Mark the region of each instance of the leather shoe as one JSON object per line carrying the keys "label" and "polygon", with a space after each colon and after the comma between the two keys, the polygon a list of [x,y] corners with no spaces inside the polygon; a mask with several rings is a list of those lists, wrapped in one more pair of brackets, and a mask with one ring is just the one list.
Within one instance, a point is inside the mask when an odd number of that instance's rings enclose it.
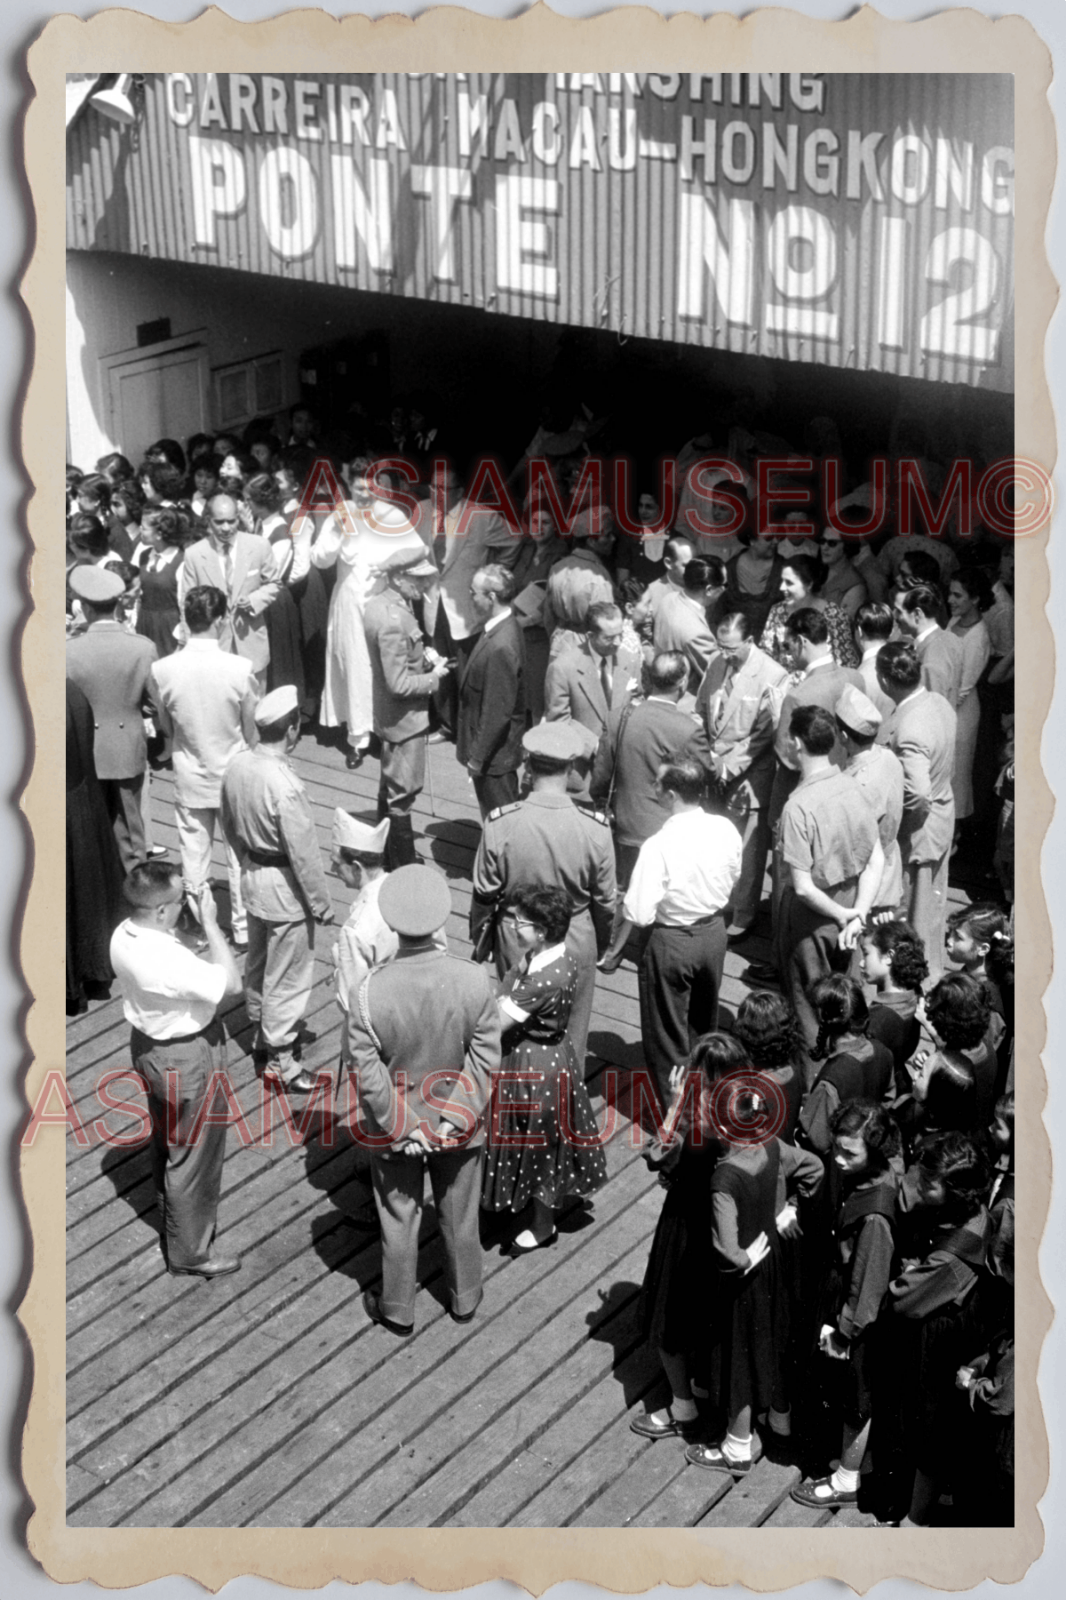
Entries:
{"label": "leather shoe", "polygon": [[294,1077],[286,1080],[273,1068],[267,1066],[262,1075],[263,1081],[276,1090],[282,1090],[287,1093],[308,1094],[314,1092],[317,1086],[317,1079],[311,1077],[306,1071],[302,1070]]}
{"label": "leather shoe", "polygon": [[398,1337],[408,1337],[414,1332],[414,1324],[399,1324],[385,1317],[380,1310],[380,1303],[378,1295],[370,1290],[365,1290],[362,1296],[362,1302],[363,1308],[370,1320]]}
{"label": "leather shoe", "polygon": [[558,1230],[553,1227],[551,1233],[544,1238],[537,1240],[531,1244],[520,1244],[517,1239],[513,1241],[510,1247],[510,1253],[513,1258],[517,1258],[541,1249],[550,1248],[558,1242]]}
{"label": "leather shoe", "polygon": [[181,1266],[169,1266],[170,1275],[194,1275],[212,1279],[235,1273],[241,1269],[241,1259],[236,1257],[214,1257],[200,1263]]}

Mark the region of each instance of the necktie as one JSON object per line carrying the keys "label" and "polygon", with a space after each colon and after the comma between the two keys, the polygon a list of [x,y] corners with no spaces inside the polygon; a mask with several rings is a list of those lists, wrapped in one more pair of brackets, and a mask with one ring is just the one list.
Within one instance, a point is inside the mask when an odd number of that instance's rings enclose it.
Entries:
{"label": "necktie", "polygon": [[724,713],[731,691],[732,684],[735,673],[731,663],[727,668],[721,685],[716,697],[716,708],[714,722],[714,733],[718,732],[724,720]]}
{"label": "necktie", "polygon": [[600,671],[601,683],[608,708],[610,708],[612,692],[612,678],[610,664],[608,658],[601,656]]}
{"label": "necktie", "polygon": [[227,546],[222,553],[221,559],[223,572],[225,590],[227,597],[231,597],[233,569],[233,563],[232,546]]}

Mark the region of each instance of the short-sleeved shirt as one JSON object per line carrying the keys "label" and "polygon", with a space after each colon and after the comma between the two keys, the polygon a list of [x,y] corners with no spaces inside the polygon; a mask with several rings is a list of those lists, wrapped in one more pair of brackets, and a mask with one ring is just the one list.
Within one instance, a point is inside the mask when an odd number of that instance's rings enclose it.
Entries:
{"label": "short-sleeved shirt", "polygon": [[902,765],[895,753],[883,745],[875,745],[854,755],[845,770],[869,802],[878,820],[880,838],[885,857],[881,883],[875,895],[875,904],[879,906],[897,906],[903,894],[902,867],[898,836],[903,814],[904,781]]}
{"label": "short-sleeved shirt", "polygon": [[163,1041],[200,1032],[211,1022],[226,989],[227,973],[221,965],[198,957],[173,934],[141,926],[128,919],[116,928],[110,943],[111,962],[122,992],[124,1016],[131,1025],[155,1040]]}
{"label": "short-sleeved shirt", "polygon": [[878,820],[872,808],[852,778],[832,767],[818,771],[802,781],[789,797],[782,812],[780,841],[782,858],[787,866],[809,872],[816,887],[828,893],[857,879],[869,861],[878,838]]}

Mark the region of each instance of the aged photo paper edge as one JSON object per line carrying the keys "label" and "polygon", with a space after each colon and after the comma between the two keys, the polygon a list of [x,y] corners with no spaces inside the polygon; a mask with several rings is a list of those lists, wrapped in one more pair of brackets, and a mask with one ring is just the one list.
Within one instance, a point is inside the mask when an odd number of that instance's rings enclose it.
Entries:
{"label": "aged photo paper edge", "polygon": [[[539,7],[505,23],[451,8],[380,20],[293,11],[269,22],[236,23],[215,9],[178,28],[128,11],[107,11],[88,21],[56,16],[28,51],[34,94],[25,122],[25,165],[35,207],[36,249],[20,290],[34,323],[33,369],[22,416],[23,454],[35,490],[29,508],[32,608],[22,640],[22,675],[32,713],[36,760],[21,804],[34,834],[34,875],[22,929],[22,967],[32,1002],[26,1026],[31,1063],[23,1091],[30,1105],[49,1070],[63,1070],[64,1042],[58,933],[64,908],[61,654],[63,566],[55,530],[64,516],[57,462],[64,409],[64,144],[59,110],[67,71],[98,70],[133,59],[146,72],[210,63],[221,70],[283,65],[335,70],[341,61],[363,70],[553,70],[557,68],[697,67],[907,72],[919,58],[925,71],[1014,72],[1017,164],[1016,261],[1026,272],[1016,311],[1015,454],[1054,470],[1054,424],[1043,367],[1043,345],[1057,293],[1045,254],[1044,231],[1055,167],[1050,55],[1030,24],[1017,16],[993,22],[971,10],[938,15],[919,23],[891,23],[867,8],[844,23],[822,23],[783,9],[709,19],[627,10],[576,22]],[[238,1574],[253,1573],[302,1588],[342,1579],[414,1580],[431,1590],[454,1590],[492,1578],[509,1578],[535,1594],[568,1577],[631,1593],[654,1585],[740,1582],[764,1592],[819,1577],[839,1578],[861,1593],[889,1575],[959,1591],[982,1579],[1017,1582],[1043,1547],[1043,1527],[1036,1508],[1049,1472],[1047,1437],[1036,1384],[1037,1363],[1052,1311],[1036,1262],[1050,1191],[1050,1149],[1043,1123],[1044,994],[1051,972],[1051,933],[1041,886],[1040,850],[1053,807],[1038,755],[1054,679],[1053,637],[1044,610],[1048,592],[1047,527],[1026,541],[1018,567],[1018,602],[1028,621],[1018,645],[1025,693],[1018,710],[1022,850],[1017,864],[1021,968],[1018,1040],[1023,1093],[1020,1244],[1018,1420],[1026,1446],[1018,1455],[1016,1528],[930,1531],[838,1530],[833,1538],[775,1530],[674,1531],[526,1530],[276,1529],[72,1529],[65,1525],[64,1428],[64,1129],[47,1126],[22,1158],[22,1185],[32,1234],[33,1278],[18,1313],[33,1349],[33,1388],[23,1444],[23,1474],[35,1510],[29,1528],[30,1551],[54,1579],[123,1587],[170,1573],[185,1573],[213,1591]]]}

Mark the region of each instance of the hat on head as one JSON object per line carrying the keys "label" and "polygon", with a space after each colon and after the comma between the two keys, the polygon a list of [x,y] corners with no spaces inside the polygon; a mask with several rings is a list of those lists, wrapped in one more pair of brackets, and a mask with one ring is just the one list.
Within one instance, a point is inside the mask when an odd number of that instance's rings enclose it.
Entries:
{"label": "hat on head", "polygon": [[872,737],[876,734],[883,720],[879,710],[870,698],[851,684],[846,684],[834,708],[837,719],[848,729],[861,737]]}
{"label": "hat on head", "polygon": [[577,723],[566,721],[549,721],[536,724],[524,734],[522,744],[527,754],[544,757],[562,764],[569,763],[588,751],[587,730]]}
{"label": "hat on head", "polygon": [[348,849],[370,854],[383,854],[391,820],[386,818],[375,826],[365,823],[341,808],[335,808],[332,835],[333,849]]}
{"label": "hat on head", "polygon": [[416,549],[406,547],[389,552],[378,565],[378,571],[385,574],[404,573],[409,576],[416,577],[436,576],[438,569],[428,558],[425,549]]}
{"label": "hat on head", "polygon": [[291,715],[298,707],[298,695],[294,685],[289,684],[281,686],[264,696],[257,704],[254,715],[257,726],[263,726],[278,722]]}
{"label": "hat on head", "polygon": [[120,575],[107,566],[79,565],[72,570],[69,577],[69,585],[74,594],[86,602],[104,604],[116,600],[124,593],[125,585]]}
{"label": "hat on head", "polygon": [[385,923],[399,935],[410,938],[425,937],[436,932],[445,922],[452,909],[451,895],[446,878],[438,870],[419,864],[413,864],[398,868],[386,877],[379,898],[379,911]]}

